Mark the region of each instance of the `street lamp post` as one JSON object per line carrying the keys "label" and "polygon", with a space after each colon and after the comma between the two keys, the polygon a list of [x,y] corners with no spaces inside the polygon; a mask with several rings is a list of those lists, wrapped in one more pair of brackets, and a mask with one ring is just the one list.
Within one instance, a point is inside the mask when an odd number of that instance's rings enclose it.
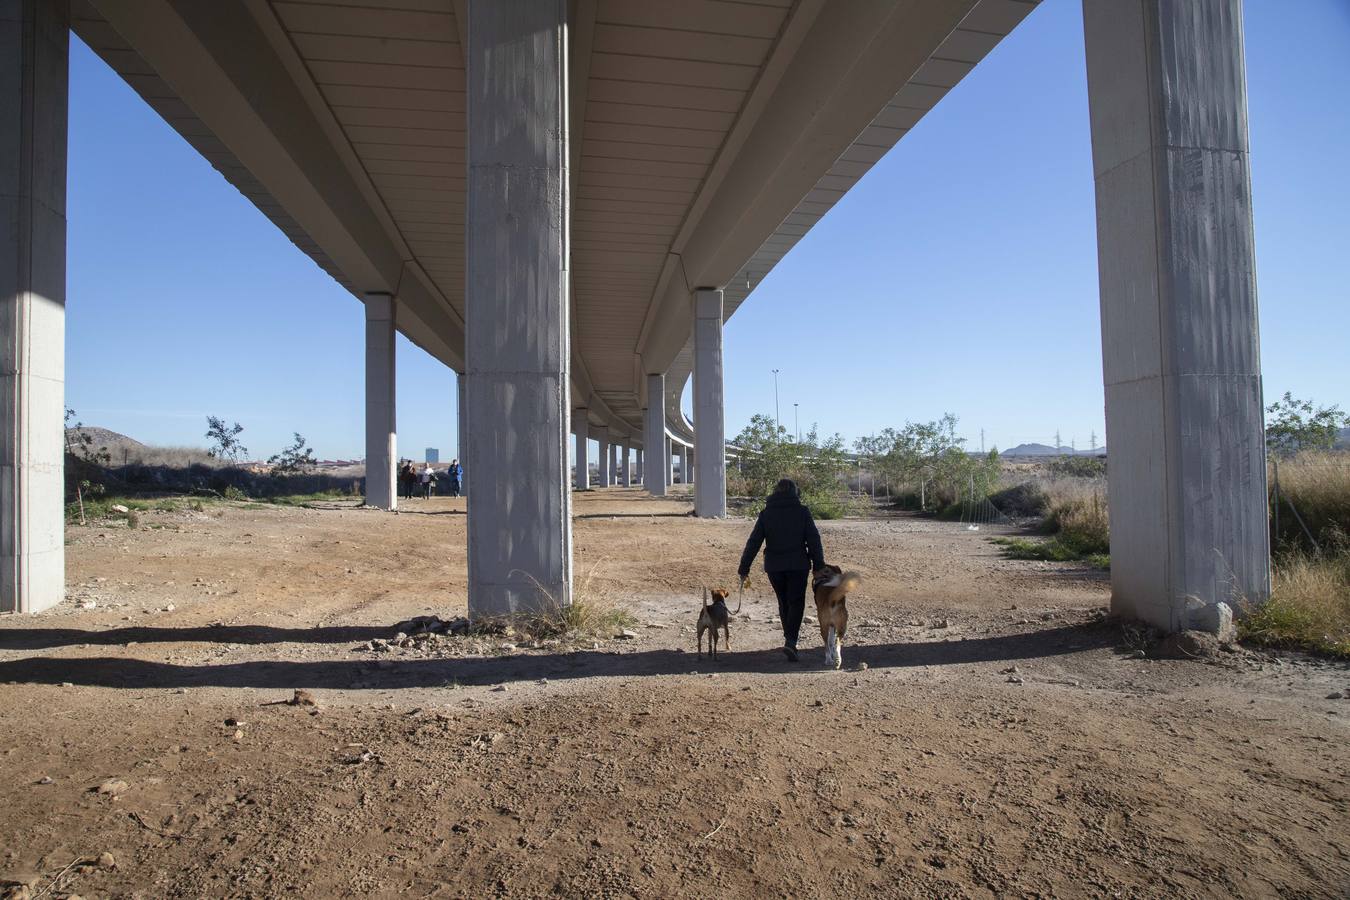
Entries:
{"label": "street lamp post", "polygon": [[773,369],[772,371],[774,378],[775,408],[775,424],[777,429],[781,429],[781,421],[779,415],[779,403],[778,380],[779,369]]}
{"label": "street lamp post", "polygon": [[801,440],[800,434],[799,415],[799,403],[794,402],[794,427],[796,434],[796,440],[799,444]]}

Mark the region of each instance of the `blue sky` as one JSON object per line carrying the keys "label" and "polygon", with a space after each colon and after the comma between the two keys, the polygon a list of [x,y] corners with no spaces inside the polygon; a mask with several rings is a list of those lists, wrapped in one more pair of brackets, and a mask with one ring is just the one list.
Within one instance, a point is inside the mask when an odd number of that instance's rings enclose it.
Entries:
{"label": "blue sky", "polygon": [[[1001,446],[1061,437],[1082,447],[1104,432],[1093,193],[1079,0],[1047,0],[866,176],[764,281],[725,329],[727,428],[734,435],[755,412],[774,413],[773,369],[777,367],[783,425],[793,428],[793,403],[799,403],[801,424],[848,437],[954,412],[972,445]],[[322,457],[359,457],[363,452],[362,308],[264,218],[78,41],[72,41],[66,402],[84,420],[157,444],[202,445],[207,413],[240,421],[253,458],[267,457],[300,430]],[[1345,163],[1350,131],[1350,4],[1343,0],[1246,0],[1246,33],[1253,184],[1266,398],[1285,392],[1350,407],[1350,174]],[[418,458],[427,445],[454,456],[455,374],[401,338],[398,349],[399,451]]]}

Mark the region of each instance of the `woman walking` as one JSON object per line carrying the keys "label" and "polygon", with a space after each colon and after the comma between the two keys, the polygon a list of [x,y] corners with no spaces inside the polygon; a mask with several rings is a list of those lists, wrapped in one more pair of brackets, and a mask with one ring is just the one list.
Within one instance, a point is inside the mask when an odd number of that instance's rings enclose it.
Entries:
{"label": "woman walking", "polygon": [[798,659],[796,647],[805,607],[805,597],[810,571],[821,569],[825,564],[820,536],[809,509],[801,503],[797,486],[791,479],[780,479],[757,520],[741,557],[738,575],[743,586],[748,584],[750,567],[763,544],[764,550],[764,569],[777,597],[784,640],[783,652],[791,662]]}

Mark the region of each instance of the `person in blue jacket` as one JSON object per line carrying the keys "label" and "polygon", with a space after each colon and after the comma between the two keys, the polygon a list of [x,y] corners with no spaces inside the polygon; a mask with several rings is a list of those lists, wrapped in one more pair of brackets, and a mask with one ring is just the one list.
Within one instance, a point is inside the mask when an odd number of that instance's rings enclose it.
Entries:
{"label": "person in blue jacket", "polygon": [[460,497],[463,470],[457,459],[453,459],[447,471],[449,497]]}
{"label": "person in blue jacket", "polygon": [[820,536],[809,509],[801,502],[797,486],[791,479],[780,479],[757,520],[741,557],[738,574],[743,586],[747,586],[750,568],[762,545],[764,549],[764,569],[777,597],[784,640],[783,652],[791,662],[798,659],[796,647],[805,607],[805,596],[810,573],[823,567],[825,563]]}

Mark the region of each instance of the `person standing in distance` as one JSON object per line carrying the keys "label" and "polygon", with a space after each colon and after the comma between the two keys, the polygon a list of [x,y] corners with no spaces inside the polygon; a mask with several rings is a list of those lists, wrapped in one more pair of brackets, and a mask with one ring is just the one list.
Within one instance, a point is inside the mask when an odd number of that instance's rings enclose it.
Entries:
{"label": "person standing in distance", "polygon": [[821,569],[825,564],[820,536],[809,509],[801,502],[797,486],[790,478],[779,480],[758,517],[741,557],[738,575],[743,587],[748,586],[750,567],[763,544],[764,550],[764,569],[777,597],[784,640],[783,652],[791,662],[798,659],[796,647],[805,607],[805,598],[810,572]]}

